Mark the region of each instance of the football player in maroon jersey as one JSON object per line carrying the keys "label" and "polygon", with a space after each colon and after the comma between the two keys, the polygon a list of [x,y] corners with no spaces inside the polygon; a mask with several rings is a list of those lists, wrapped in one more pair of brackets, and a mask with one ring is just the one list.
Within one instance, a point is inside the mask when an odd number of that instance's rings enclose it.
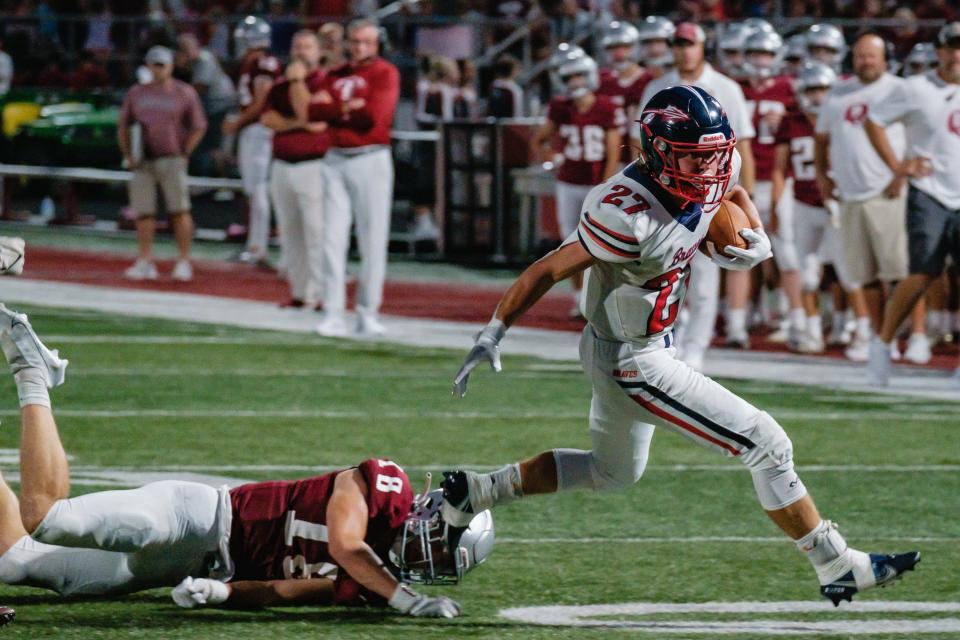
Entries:
{"label": "football player in maroon jersey", "polygon": [[[549,103],[546,122],[531,139],[531,154],[542,162],[552,158],[552,154],[544,158],[544,146],[558,136],[563,146],[556,178],[556,205],[558,226],[564,240],[576,230],[583,201],[590,189],[616,173],[619,167],[621,139],[620,129],[625,118],[622,110],[609,97],[596,94],[599,82],[596,62],[577,47],[569,50],[559,50],[551,62],[551,77],[558,95]],[[574,304],[570,312],[571,317],[580,317],[582,282],[582,274],[578,273],[571,279],[575,293]]]}
{"label": "football player in maroon jersey", "polygon": [[371,458],[353,467],[302,480],[253,483],[219,490],[196,482],[160,481],[133,490],[100,492],[69,498],[69,465],[53,417],[47,389],[63,383],[68,362],[43,346],[26,317],[0,305],[0,344],[15,376],[21,408],[21,500],[0,478],[0,583],[48,588],[64,595],[114,595],[172,585],[174,602],[183,607],[223,604],[238,607],[290,605],[387,605],[414,616],[451,618],[460,615],[460,605],[446,597],[430,597],[417,593],[404,582],[455,582],[486,558],[493,545],[493,525],[488,513],[465,529],[448,527],[439,514],[441,491],[414,496],[406,472],[391,460]]}
{"label": "football player in maroon jersey", "polygon": [[[769,226],[771,217],[771,179],[774,155],[774,133],[786,113],[795,107],[794,93],[789,77],[781,74],[780,65],[783,48],[782,38],[773,30],[756,30],[748,35],[744,41],[742,68],[746,77],[740,81],[747,107],[757,134],[750,142],[754,158],[755,176],[753,200],[765,225]],[[728,346],[748,349],[749,343],[747,331],[747,310],[751,286],[751,274],[746,272],[729,272],[727,276],[726,338]],[[800,287],[792,236],[792,228],[781,227],[776,236],[771,235],[776,263],[782,274],[782,285],[792,303],[800,304]],[[769,270],[767,281],[773,279],[772,264],[768,263],[760,268]],[[802,314],[796,328],[798,333],[804,324]],[[759,273],[754,273],[756,287],[760,286]]]}
{"label": "football player in maroon jersey", "polygon": [[271,41],[271,28],[264,19],[248,15],[233,32],[238,52],[242,54],[240,73],[237,83],[238,99],[241,110],[225,118],[222,128],[224,134],[239,134],[237,154],[238,166],[249,205],[249,219],[246,249],[237,256],[241,262],[265,264],[270,230],[269,169],[272,131],[258,122],[265,105],[267,95],[273,83],[283,74],[280,61],[268,52]]}
{"label": "football player in maroon jersey", "polygon": [[601,36],[601,45],[605,51],[611,67],[601,70],[597,95],[610,97],[613,102],[623,110],[624,116],[620,131],[621,140],[620,163],[624,166],[633,161],[635,153],[630,143],[628,123],[633,121],[645,88],[651,77],[637,62],[638,57],[639,31],[631,24],[625,22],[613,21]]}

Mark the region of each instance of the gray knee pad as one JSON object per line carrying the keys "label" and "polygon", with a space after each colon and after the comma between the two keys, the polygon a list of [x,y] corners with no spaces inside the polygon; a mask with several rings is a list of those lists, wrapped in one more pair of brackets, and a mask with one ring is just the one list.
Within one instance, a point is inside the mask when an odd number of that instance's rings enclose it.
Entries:
{"label": "gray knee pad", "polygon": [[635,483],[641,477],[644,467],[635,465],[628,469],[612,469],[605,465],[599,464],[592,451],[572,449],[556,449],[553,451],[557,470],[558,490],[567,490],[581,488],[596,490],[613,490],[626,488]]}
{"label": "gray knee pad", "polygon": [[770,511],[784,508],[807,495],[806,489],[794,469],[792,454],[792,443],[783,429],[767,412],[759,411],[757,417],[756,426],[748,436],[757,446],[742,456],[743,462],[750,468],[754,485],[760,502],[765,510]]}

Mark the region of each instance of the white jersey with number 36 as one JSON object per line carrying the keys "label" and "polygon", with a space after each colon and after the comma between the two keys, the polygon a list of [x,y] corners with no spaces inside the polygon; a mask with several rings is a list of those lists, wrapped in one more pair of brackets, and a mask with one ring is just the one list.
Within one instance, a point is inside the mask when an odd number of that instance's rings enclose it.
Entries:
{"label": "white jersey with number 36", "polygon": [[[707,233],[716,208],[706,213],[699,205],[689,205],[683,210],[679,209],[671,196],[649,177],[632,164],[591,190],[584,202],[578,228],[564,243],[579,241],[598,261],[591,267],[586,286],[585,316],[599,336],[604,339],[643,344],[659,339],[670,332],[683,302],[690,275],[690,263]],[[735,151],[732,160],[734,172],[728,190],[739,178],[740,157]]]}

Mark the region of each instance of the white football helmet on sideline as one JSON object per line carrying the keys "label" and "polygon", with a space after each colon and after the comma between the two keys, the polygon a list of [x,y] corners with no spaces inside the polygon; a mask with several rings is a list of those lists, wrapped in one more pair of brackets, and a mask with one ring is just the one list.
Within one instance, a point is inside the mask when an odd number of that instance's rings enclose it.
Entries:
{"label": "white football helmet on sideline", "polygon": [[749,35],[745,40],[743,65],[744,69],[750,78],[767,79],[779,74],[785,49],[781,36],[774,31],[766,31],[758,30]]}
{"label": "white football helmet on sideline", "polygon": [[839,71],[848,50],[848,46],[841,30],[833,24],[813,24],[804,35],[809,56],[815,60],[830,65],[835,71]]}
{"label": "white football helmet on sideline", "polygon": [[599,73],[597,63],[588,55],[583,53],[570,56],[551,69],[551,78],[554,89],[557,94],[561,94],[573,99],[579,98],[589,92],[596,91],[599,85]]}
{"label": "white football helmet on sideline", "polygon": [[[638,60],[639,52],[638,46],[640,39],[640,34],[636,27],[627,22],[613,21],[603,32],[600,42],[601,47],[607,52],[608,62],[616,69],[621,70],[627,68]],[[619,47],[630,47],[630,54],[625,58],[618,60],[610,50]]]}
{"label": "white football helmet on sideline", "polygon": [[495,534],[492,515],[489,509],[476,514],[465,528],[452,526],[443,519],[440,510],[443,499],[443,490],[437,489],[416,496],[410,514],[407,518],[390,554],[391,559],[398,568],[400,580],[410,583],[435,584],[458,584],[464,575],[487,560],[493,550]]}
{"label": "white football helmet on sideline", "polygon": [[837,82],[837,75],[831,67],[819,62],[808,62],[802,67],[795,81],[795,89],[800,109],[812,115],[817,115],[822,105],[825,95],[821,95],[816,99],[812,98],[807,92],[816,89],[823,89],[828,90]]}
{"label": "white football helmet on sideline", "polygon": [[638,25],[641,64],[647,67],[665,68],[673,64],[674,60],[670,45],[676,30],[673,22],[662,16],[648,16]]}
{"label": "white football helmet on sideline", "polygon": [[236,27],[233,34],[236,50],[236,55],[241,56],[247,51],[253,49],[268,49],[271,45],[271,28],[270,24],[260,17],[248,15]]}

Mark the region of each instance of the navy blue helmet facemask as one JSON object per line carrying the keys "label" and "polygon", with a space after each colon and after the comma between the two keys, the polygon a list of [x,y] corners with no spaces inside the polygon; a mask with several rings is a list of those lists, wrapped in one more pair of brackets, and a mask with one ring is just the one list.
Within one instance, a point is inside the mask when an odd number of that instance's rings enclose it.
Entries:
{"label": "navy blue helmet facemask", "polygon": [[732,159],[736,138],[723,108],[715,98],[700,87],[681,85],[667,88],[654,95],[644,107],[639,120],[641,135],[642,166],[665,190],[685,201],[708,205],[718,204],[726,191],[732,175]]}

